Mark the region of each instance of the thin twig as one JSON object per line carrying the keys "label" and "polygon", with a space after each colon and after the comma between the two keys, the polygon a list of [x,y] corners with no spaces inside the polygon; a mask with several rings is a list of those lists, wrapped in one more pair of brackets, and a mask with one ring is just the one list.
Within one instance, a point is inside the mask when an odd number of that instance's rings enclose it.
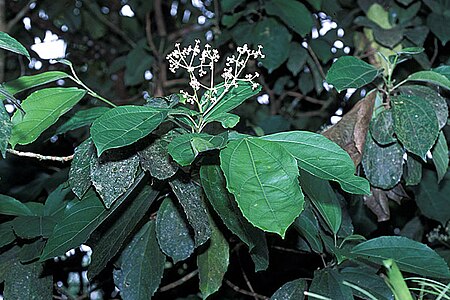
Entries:
{"label": "thin twig", "polygon": [[307,49],[309,53],[317,67],[321,76],[323,79],[324,81],[326,78],[326,76],[323,70],[322,66],[319,61],[317,57],[317,56],[313,50],[309,44]]}
{"label": "thin twig", "polygon": [[438,55],[438,45],[437,38],[434,38],[434,50],[432,58],[430,60],[430,65],[432,66]]}
{"label": "thin twig", "polygon": [[165,28],[164,18],[162,10],[162,4],[161,0],[156,0],[154,1],[154,5],[155,17],[157,26],[158,34],[160,37],[164,37],[167,35],[166,26]]}
{"label": "thin twig", "polygon": [[293,91],[287,91],[286,93],[279,97],[281,98],[285,98],[282,96],[290,96],[299,98],[301,100],[303,99],[310,103],[324,105],[325,101],[323,100],[318,99],[305,95],[304,95],[301,93]]}
{"label": "thin twig", "polygon": [[8,22],[6,26],[6,32],[9,32],[13,26],[17,24],[25,15],[29,10],[30,8],[30,4],[36,1],[34,0],[30,0],[15,16],[15,17]]}
{"label": "thin twig", "polygon": [[282,251],[287,252],[298,254],[305,254],[305,251],[301,251],[299,250],[286,248],[278,246],[271,246],[271,248]]}
{"label": "thin twig", "polygon": [[262,295],[255,293],[250,292],[246,290],[242,289],[238,286],[229,281],[230,280],[224,279],[225,283],[235,291],[237,292],[245,295],[254,297],[258,299],[268,300],[269,298],[263,295]]}
{"label": "thin twig", "polygon": [[39,160],[58,161],[59,162],[67,162],[73,159],[74,155],[67,156],[63,157],[53,156],[48,156],[35,153],[31,152],[23,152],[11,149],[7,149],[7,152],[12,154],[18,156],[22,157],[35,158]]}
{"label": "thin twig", "polygon": [[154,92],[154,96],[160,97],[164,95],[163,85],[167,75],[164,71],[165,67],[163,59],[154,42],[151,27],[151,17],[149,12],[146,15],[146,28],[145,26],[147,42],[148,43],[153,54],[157,62],[158,63],[154,66],[155,68],[156,87]]}
{"label": "thin twig", "polygon": [[[242,274],[247,286],[248,286],[249,290],[254,294],[255,294],[255,290],[253,289],[252,285],[245,272],[240,261],[241,261],[240,256],[238,251],[238,258],[240,267]],[[258,298],[254,296],[253,296],[255,300],[258,300]]]}
{"label": "thin twig", "polygon": [[189,273],[176,281],[173,282],[164,286],[159,289],[162,292],[164,292],[174,288],[186,282],[190,279],[194,277],[198,272],[198,269]]}

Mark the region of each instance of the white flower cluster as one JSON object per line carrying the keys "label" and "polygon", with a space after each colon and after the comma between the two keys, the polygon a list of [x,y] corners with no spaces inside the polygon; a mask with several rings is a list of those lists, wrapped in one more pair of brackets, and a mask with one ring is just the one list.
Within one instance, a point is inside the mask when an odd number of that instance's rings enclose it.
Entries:
{"label": "white flower cluster", "polygon": [[447,245],[450,240],[450,230],[449,225],[443,227],[439,224],[437,227],[433,229],[430,233],[427,234],[427,238],[430,243],[437,241]]}
{"label": "white flower cluster", "polygon": [[[179,69],[184,69],[189,73],[190,79],[189,83],[193,90],[193,95],[181,90],[180,93],[185,97],[187,102],[193,104],[197,104],[202,112],[202,106],[212,104],[218,101],[233,87],[238,87],[239,82],[250,82],[253,89],[257,89],[260,85],[253,80],[259,76],[258,73],[242,75],[246,65],[250,59],[264,58],[265,56],[261,51],[263,46],[259,45],[257,50],[251,50],[246,43],[241,47],[237,47],[237,54],[226,58],[225,67],[222,74],[223,82],[215,86],[214,84],[215,64],[219,61],[220,57],[218,50],[213,48],[207,43],[201,51],[200,47],[200,41],[196,40],[194,46],[190,45],[181,49],[179,43],[175,44],[175,49],[165,57],[169,63],[169,70],[174,73]],[[205,95],[200,102],[197,92],[201,89],[205,89]],[[209,74],[209,83],[204,83],[200,80]],[[220,86],[224,88],[216,88]]]}

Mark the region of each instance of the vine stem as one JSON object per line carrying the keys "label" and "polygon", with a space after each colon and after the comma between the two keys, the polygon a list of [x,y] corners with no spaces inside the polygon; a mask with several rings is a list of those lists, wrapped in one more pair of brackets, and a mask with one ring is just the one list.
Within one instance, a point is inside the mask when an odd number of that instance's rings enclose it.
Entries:
{"label": "vine stem", "polygon": [[35,153],[31,152],[23,152],[11,149],[7,149],[7,152],[12,154],[18,156],[22,157],[35,158],[39,160],[55,161],[62,162],[67,162],[73,159],[74,155],[64,156],[65,157],[52,156],[48,156]]}

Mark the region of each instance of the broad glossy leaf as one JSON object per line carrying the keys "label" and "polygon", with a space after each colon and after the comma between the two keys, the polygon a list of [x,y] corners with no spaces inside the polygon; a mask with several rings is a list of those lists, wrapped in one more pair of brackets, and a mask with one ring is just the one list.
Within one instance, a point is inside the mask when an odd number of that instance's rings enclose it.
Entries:
{"label": "broad glossy leaf", "polygon": [[120,215],[114,215],[111,223],[107,223],[106,230],[100,232],[100,238],[87,244],[92,245],[93,250],[90,263],[88,269],[88,277],[93,278],[99,274],[107,265],[107,264],[119,251],[122,248],[123,244],[143,218],[160,192],[153,190],[149,185],[145,185],[139,193],[120,213]]}
{"label": "broad glossy leaf", "polygon": [[278,143],[257,138],[243,138],[243,139],[229,142],[226,148],[222,150],[220,154],[221,168],[226,178],[227,188],[234,196],[244,216],[255,226],[263,230],[276,233],[284,237],[286,230],[303,209],[304,198],[298,180],[299,172],[295,158]]}
{"label": "broad glossy leaf", "polygon": [[53,276],[43,275],[43,266],[41,263],[37,262],[30,264],[22,265],[18,259],[16,259],[10,264],[9,270],[6,274],[5,282],[4,295],[5,299],[27,299],[31,300],[52,299],[53,297]]}
{"label": "broad glossy leaf", "polygon": [[423,178],[416,191],[416,203],[420,209],[420,211],[427,217],[439,221],[443,225],[450,220],[450,211],[448,208],[450,189],[450,173],[448,173],[438,184],[435,172],[425,169],[423,171]]}
{"label": "broad glossy leaf", "polygon": [[347,286],[343,284],[343,280],[341,276],[337,271],[333,269],[326,268],[314,272],[314,276],[309,291],[328,298],[335,300],[349,300],[354,299],[352,294],[352,290]]}
{"label": "broad glossy leaf", "polygon": [[448,117],[448,108],[446,99],[439,94],[438,90],[427,86],[413,85],[409,86],[401,87],[401,93],[408,95],[416,96],[430,103],[433,107],[435,111],[439,124],[439,128],[443,128],[446,125]]}
{"label": "broad glossy leaf", "polygon": [[125,159],[115,161],[113,160],[103,162],[98,159],[92,159],[90,163],[90,171],[91,181],[106,207],[108,208],[123,194],[124,194],[133,183],[137,173],[139,165],[139,158],[136,154]]}
{"label": "broad glossy leaf", "polygon": [[9,35],[5,32],[0,32],[0,48],[19,54],[26,56],[30,61],[32,59],[31,58],[26,48],[20,43],[15,39]]}
{"label": "broad glossy leaf", "polygon": [[355,57],[351,56],[344,56],[335,61],[329,70],[327,74],[326,79],[328,83],[333,85],[339,92],[345,89],[350,88],[359,88],[371,82],[375,79],[379,73],[377,69],[371,65]]}
{"label": "broad glossy leaf", "polygon": [[444,131],[440,131],[437,141],[431,152],[432,154],[434,165],[435,165],[438,177],[438,183],[443,179],[447,172],[448,167],[449,163],[449,153],[448,148],[447,141],[443,132]]}
{"label": "broad glossy leaf", "polygon": [[62,79],[69,77],[69,75],[63,72],[59,71],[49,71],[38,74],[29,76],[22,76],[14,80],[4,83],[3,86],[7,91],[13,95],[28,89],[52,82],[57,80]]}
{"label": "broad glossy leaf", "polygon": [[[214,121],[221,117],[222,114],[230,112],[233,109],[237,107],[249,98],[255,95],[261,91],[261,85],[257,89],[253,89],[252,84],[247,81],[242,81],[240,80],[236,82],[238,86],[230,88],[228,92],[222,96],[221,100],[217,102],[212,106],[209,107],[205,113],[204,118],[204,122],[206,123]],[[212,96],[216,97],[220,97],[225,91],[224,85],[217,85],[216,87],[218,93]]]}
{"label": "broad glossy leaf", "polygon": [[203,165],[200,169],[200,176],[203,189],[209,201],[214,209],[231,232],[236,235],[248,246],[251,256],[255,263],[255,271],[265,270],[268,265],[268,260],[267,245],[264,233],[249,223],[244,217],[233,197],[226,188],[226,181],[218,165]]}
{"label": "broad glossy leaf", "polygon": [[26,205],[10,196],[4,195],[0,195],[0,214],[6,215],[17,216],[33,216],[34,214]]}
{"label": "broad glossy leaf", "polygon": [[24,239],[32,239],[36,237],[41,237],[48,238],[52,233],[55,226],[57,222],[55,218],[51,216],[17,216],[12,222],[13,229],[16,235]]}
{"label": "broad glossy leaf", "polygon": [[403,171],[403,157],[404,151],[398,142],[385,146],[380,146],[368,135],[367,137],[363,154],[362,163],[366,175],[368,179],[373,186],[385,189],[389,189],[395,186],[400,181]]}
{"label": "broad glossy leaf", "polygon": [[193,238],[191,237],[189,228],[186,223],[185,218],[179,210],[174,204],[170,198],[166,198],[159,208],[156,223],[156,232],[158,241],[161,249],[165,254],[173,259],[174,263],[181,261],[189,257],[193,252],[195,247]]}
{"label": "broad glossy leaf", "polygon": [[197,259],[197,264],[199,272],[200,290],[202,294],[202,298],[205,299],[217,291],[222,286],[222,281],[229,264],[229,255],[230,249],[227,241],[219,229],[214,223],[214,222],[210,217],[211,233],[210,242],[204,252],[198,254]]}
{"label": "broad glossy leaf", "polygon": [[10,122],[10,117],[5,108],[3,104],[2,102],[0,105],[0,152],[5,160],[6,156],[6,151],[12,131],[12,127],[13,125],[11,121]]}
{"label": "broad glossy leaf", "polygon": [[429,83],[443,87],[443,88],[450,89],[450,79],[449,79],[445,76],[439,73],[432,71],[419,71],[408,76],[407,80],[412,81],[419,81]]}
{"label": "broad glossy leaf", "polygon": [[415,96],[410,96],[400,95],[392,98],[393,108],[394,126],[395,132],[399,140],[407,150],[417,155],[425,160],[426,154],[434,144],[438,136],[439,130],[439,126],[437,118],[433,108],[431,104],[420,98]]}
{"label": "broad glossy leaf", "polygon": [[78,198],[82,198],[87,191],[91,185],[90,174],[91,170],[90,169],[91,161],[96,159],[94,146],[92,140],[89,138],[75,148],[74,158],[71,164],[69,175],[69,183],[71,188],[73,192]]}
{"label": "broad glossy leaf", "polygon": [[334,234],[337,234],[341,226],[342,222],[342,211],[339,202],[335,193],[328,182],[312,175],[304,171],[301,171],[300,176],[300,181],[303,189],[306,194],[312,202],[320,214]]}
{"label": "broad glossy leaf", "polygon": [[283,132],[261,137],[261,139],[273,141],[283,146],[290,154],[296,158],[300,168],[305,170],[314,175],[323,179],[336,181],[341,185],[342,189],[350,193],[359,194],[366,194],[370,193],[368,181],[363,178],[354,175],[355,171],[355,167],[349,155],[341,148],[336,144],[325,137],[321,135],[305,131],[292,131],[288,132]]}
{"label": "broad glossy leaf", "polygon": [[94,121],[105,113],[110,110],[108,107],[94,107],[88,109],[79,111],[66,122],[59,127],[56,131],[56,134],[62,134],[72,130],[80,128],[84,126],[91,125]]}
{"label": "broad glossy leaf", "polygon": [[[383,279],[375,273],[378,270],[363,266],[359,266],[357,267],[347,267],[341,270],[340,272],[342,279],[355,285],[368,292],[379,300],[393,300],[394,296],[392,292]],[[372,300],[362,293],[354,289],[353,290],[353,294],[361,299]]]}
{"label": "broad glossy leaf", "polygon": [[319,224],[311,208],[306,208],[294,222],[293,226],[307,241],[313,251],[317,253],[323,253],[323,246],[320,237],[321,233],[319,229]]}
{"label": "broad glossy leaf", "polygon": [[203,200],[201,188],[193,182],[183,182],[177,178],[169,182],[169,183],[173,191],[180,203],[194,232],[194,236],[195,246],[197,247],[205,243],[211,237],[211,229],[208,220],[208,216],[206,206]]}
{"label": "broad glossy leaf", "polygon": [[1,248],[13,242],[16,238],[15,234],[14,234],[11,221],[7,222],[5,222],[0,224],[0,248]]}
{"label": "broad glossy leaf", "polygon": [[304,298],[304,292],[306,291],[307,287],[307,283],[305,279],[297,279],[286,283],[275,292],[270,299],[271,300],[303,300]]}
{"label": "broad glossy leaf", "polygon": [[17,144],[28,144],[36,140],[45,130],[56,122],[61,116],[72,108],[85,95],[86,91],[76,88],[49,88],[36,91],[24,100],[22,107],[26,113],[23,117],[21,111],[16,111],[12,119],[13,125],[12,134],[10,139],[10,143],[13,147]]}
{"label": "broad glossy leaf", "polygon": [[99,157],[104,151],[129,145],[148,135],[162,123],[166,117],[167,111],[144,106],[130,106],[121,106],[110,110],[94,121],[91,127],[91,135],[97,150]]}
{"label": "broad glossy leaf", "polygon": [[275,0],[265,3],[265,8],[266,12],[270,15],[274,15],[278,17],[292,29],[296,32],[303,37],[310,32],[313,25],[313,20],[310,11],[301,3],[294,0]]}
{"label": "broad glossy leaf", "polygon": [[163,139],[157,139],[150,145],[144,149],[137,152],[140,159],[140,164],[143,169],[148,172],[154,177],[160,180],[164,180],[169,178],[173,176],[177,171],[178,167],[170,158],[168,151],[168,142]]}
{"label": "broad glossy leaf", "polygon": [[410,154],[407,157],[406,163],[406,167],[404,170],[403,176],[407,185],[416,185],[420,183],[422,176],[422,164],[419,160],[419,159],[414,156]]}
{"label": "broad glossy leaf", "polygon": [[230,113],[223,113],[215,115],[213,117],[209,118],[208,122],[214,122],[212,121],[220,122],[223,128],[231,128],[235,127],[238,123],[240,119],[241,118],[237,115]]}
{"label": "broad glossy leaf", "polygon": [[383,260],[388,259],[393,259],[402,271],[419,274],[422,276],[428,276],[438,278],[450,278],[450,272],[448,267],[443,258],[439,256],[436,252],[424,244],[414,241],[404,237],[394,236],[382,236],[359,244],[352,249],[351,253],[358,256],[360,259],[364,259],[381,265]]}
{"label": "broad glossy leaf", "polygon": [[156,237],[155,230],[155,221],[150,221],[143,226],[128,245],[122,253],[120,257],[120,270],[114,270],[114,282],[120,290],[122,299],[127,300],[133,300],[150,299],[157,289],[161,281],[163,275],[166,258],[159,248]]}
{"label": "broad glossy leaf", "polygon": [[372,137],[378,144],[383,145],[387,145],[396,142],[396,138],[394,136],[394,123],[392,114],[392,110],[384,110],[374,119],[370,122],[370,132]]}
{"label": "broad glossy leaf", "polygon": [[446,78],[450,80],[450,65],[442,65],[438,67],[433,69],[432,71],[433,71],[440,74],[445,76]]}

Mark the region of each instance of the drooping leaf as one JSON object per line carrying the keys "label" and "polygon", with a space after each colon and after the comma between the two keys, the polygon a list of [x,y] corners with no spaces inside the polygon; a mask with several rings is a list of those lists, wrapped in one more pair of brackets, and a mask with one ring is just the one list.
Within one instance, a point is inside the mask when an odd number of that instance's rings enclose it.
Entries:
{"label": "drooping leaf", "polygon": [[300,171],[300,181],[303,189],[306,194],[312,202],[334,234],[338,232],[342,223],[342,211],[338,200],[335,193],[328,182],[312,175],[304,171]]}
{"label": "drooping leaf", "polygon": [[437,141],[431,152],[432,154],[434,165],[435,165],[438,177],[438,183],[443,179],[447,172],[448,167],[449,163],[449,153],[448,148],[447,141],[443,132],[444,131],[440,131]]}
{"label": "drooping leaf", "polygon": [[123,194],[124,194],[133,183],[136,176],[139,165],[139,158],[136,154],[121,160],[116,161],[112,160],[103,162],[98,159],[92,159],[90,163],[90,174],[92,183],[107,208],[110,208],[113,203]]}
{"label": "drooping leaf", "polygon": [[134,237],[122,253],[120,257],[120,270],[114,270],[114,282],[120,290],[122,298],[128,300],[150,299],[157,289],[161,281],[163,274],[166,257],[159,248],[156,237],[155,230],[155,221],[148,221]]}
{"label": "drooping leaf", "polygon": [[[346,267],[340,271],[342,279],[355,285],[368,292],[379,300],[390,300],[394,299],[394,295],[383,279],[375,273],[377,270],[369,267],[363,266],[359,266],[357,267]],[[372,300],[365,295],[359,291],[353,289],[353,294],[358,297],[364,299],[368,300]]]}
{"label": "drooping leaf", "polygon": [[31,59],[30,55],[28,52],[26,48],[15,39],[9,35],[5,32],[0,32],[0,48],[3,49],[19,54],[26,56],[30,61]]}
{"label": "drooping leaf", "polygon": [[28,144],[36,140],[42,132],[55,123],[62,115],[68,111],[85,95],[86,91],[76,88],[49,88],[36,91],[24,100],[22,107],[26,113],[23,117],[21,111],[16,111],[12,118],[13,125],[12,134],[10,139],[10,143],[13,147],[17,144]]}
{"label": "drooping leaf", "polygon": [[412,155],[410,153],[407,157],[406,164],[406,168],[405,168],[403,176],[407,185],[416,185],[420,183],[422,176],[422,163]]}
{"label": "drooping leaf", "polygon": [[156,223],[156,233],[159,244],[162,251],[173,259],[174,263],[181,261],[189,257],[193,252],[195,247],[193,238],[191,237],[189,229],[182,214],[174,204],[170,198],[166,198],[159,208]]}
{"label": "drooping leaf", "polygon": [[355,169],[353,162],[347,153],[337,145],[322,135],[304,131],[292,131],[288,132],[278,133],[262,137],[262,139],[272,141],[282,146],[297,160],[299,167],[318,177],[327,180],[337,181],[341,185],[342,189],[350,193],[361,194],[365,194],[369,193],[369,183],[364,179],[354,175]]}
{"label": "drooping leaf", "polygon": [[223,278],[228,267],[229,261],[229,253],[230,251],[228,243],[226,239],[214,223],[214,222],[210,217],[209,221],[211,229],[211,237],[206,249],[197,256],[197,263],[199,272],[200,290],[202,294],[202,298],[205,299],[217,291],[221,287]]}
{"label": "drooping leaf", "polygon": [[286,283],[275,292],[270,299],[271,300],[303,300],[304,298],[304,292],[306,291],[307,287],[307,283],[305,279],[297,279]]}
{"label": "drooping leaf", "polygon": [[168,111],[162,110],[158,110],[152,107],[127,105],[114,108],[110,110],[94,121],[91,127],[91,135],[97,150],[99,157],[104,151],[129,145],[148,135],[162,123],[166,117]]}
{"label": "drooping leaf", "polygon": [[448,266],[443,259],[433,250],[424,244],[414,241],[404,237],[394,236],[383,236],[366,241],[359,244],[352,248],[351,253],[357,256],[361,259],[367,260],[381,265],[383,260],[387,259],[391,259],[396,262],[399,268],[403,271],[419,274],[422,276],[427,276],[446,279],[450,278],[450,272]]}
{"label": "drooping leaf", "polygon": [[276,0],[265,3],[265,9],[269,15],[273,15],[278,17],[292,29],[296,32],[303,37],[310,32],[313,25],[313,20],[311,14],[307,8],[301,3],[294,0]]}
{"label": "drooping leaf", "polygon": [[294,222],[293,226],[306,240],[313,251],[317,253],[323,253],[323,246],[320,237],[319,225],[318,221],[310,207],[307,207]]}
{"label": "drooping leaf", "polygon": [[378,144],[383,145],[387,145],[396,142],[396,138],[394,136],[394,123],[392,114],[392,110],[383,110],[370,124],[370,132],[372,137]]}
{"label": "drooping leaf", "polygon": [[194,236],[195,246],[197,247],[205,243],[211,237],[211,229],[208,220],[208,216],[205,203],[204,204],[201,188],[193,182],[183,182],[179,179],[175,179],[169,182],[169,183],[173,191],[180,203],[194,232]]}
{"label": "drooping leaf", "polygon": [[244,217],[233,197],[226,189],[226,181],[218,165],[203,165],[200,169],[200,176],[203,189],[209,201],[214,209],[231,232],[238,236],[248,247],[253,260],[255,264],[255,271],[265,270],[268,265],[268,255],[266,239],[263,232],[250,224]]}
{"label": "drooping leaf", "polygon": [[[145,82],[145,77],[144,75],[145,71],[151,69],[153,58],[150,54],[146,49],[147,43],[145,39],[141,39],[137,44],[131,51],[129,51],[126,57],[124,80],[124,84],[131,86],[139,84]],[[98,22],[95,23],[98,24]]]}
{"label": "drooping leaf", "polygon": [[38,74],[29,76],[22,76],[14,80],[4,83],[3,86],[7,91],[13,95],[28,89],[36,87],[45,84],[62,79],[66,78],[70,75],[60,71],[49,71]]}
{"label": "drooping leaf", "polygon": [[341,276],[337,271],[333,269],[326,268],[321,270],[314,272],[314,277],[310,287],[309,291],[334,300],[349,300],[354,299],[351,289],[347,286],[343,284],[343,280]]}
{"label": "drooping leaf", "polygon": [[69,173],[69,183],[71,188],[73,192],[80,200],[87,191],[91,185],[90,173],[91,171],[90,169],[91,161],[96,159],[94,146],[92,140],[89,138],[75,148],[74,159],[73,159]]}
{"label": "drooping leaf", "polygon": [[62,214],[65,208],[66,204],[66,198],[68,194],[69,194],[71,190],[68,182],[64,182],[54,189],[48,196],[45,202],[43,209],[43,216],[53,216],[57,218]]}
{"label": "drooping leaf", "polygon": [[107,107],[95,107],[84,110],[81,110],[75,113],[75,115],[71,117],[68,121],[61,125],[56,131],[57,135],[66,133],[66,132],[83,127],[84,126],[91,125],[93,121],[94,121],[110,109]]}
{"label": "drooping leaf", "polygon": [[226,178],[227,188],[234,196],[244,216],[255,226],[263,230],[276,233],[284,237],[286,230],[303,209],[304,198],[297,179],[299,172],[295,158],[279,143],[257,138],[242,138],[244,139],[229,142],[226,148],[222,150],[220,154],[221,168]]}
{"label": "drooping leaf", "polygon": [[137,152],[140,159],[140,164],[142,168],[150,173],[154,177],[160,180],[164,180],[169,178],[173,176],[177,171],[178,167],[170,158],[168,152],[168,142],[163,139],[157,139],[150,145],[144,149]]}
{"label": "drooping leaf", "polygon": [[17,216],[33,216],[34,214],[27,206],[18,200],[17,200],[12,197],[5,195],[0,195],[0,214],[6,215]]}
{"label": "drooping leaf", "polygon": [[350,88],[359,88],[373,81],[380,72],[373,66],[355,57],[351,56],[344,56],[335,61],[329,70],[327,74],[326,79],[328,83],[333,85],[339,92],[345,89]]}
{"label": "drooping leaf", "polygon": [[400,95],[392,98],[393,108],[394,126],[395,132],[399,140],[407,150],[417,155],[425,160],[426,154],[434,144],[438,136],[439,130],[439,126],[437,118],[433,108],[431,104],[420,98],[415,96],[410,96]]}
{"label": "drooping leaf", "polygon": [[370,136],[366,140],[365,150],[363,154],[362,164],[366,175],[372,185],[379,188],[388,189],[393,187],[400,181],[403,171],[403,156],[404,152],[400,144],[396,143],[386,146],[379,146]]}
{"label": "drooping leaf", "polygon": [[13,124],[10,120],[10,117],[5,108],[3,104],[4,103],[0,103],[0,152],[5,160],[6,156],[6,151],[12,131]]}
{"label": "drooping leaf", "polygon": [[423,169],[423,177],[416,191],[416,203],[423,214],[427,217],[438,221],[443,225],[450,220],[450,211],[448,208],[448,196],[450,192],[450,175],[449,173],[438,183],[434,172],[426,169]]}
{"label": "drooping leaf", "polygon": [[286,65],[287,67],[292,73],[295,76],[301,71],[303,67],[306,62],[308,54],[306,49],[296,42],[292,42],[290,46],[290,51],[289,58]]}
{"label": "drooping leaf", "polygon": [[432,71],[419,71],[408,76],[407,80],[412,81],[417,81],[429,83],[448,89],[450,89],[450,79],[449,79],[445,76],[439,73]]}
{"label": "drooping leaf", "polygon": [[[445,45],[450,39],[450,35],[445,25],[443,27],[443,24],[448,24],[450,20],[447,13],[446,14],[445,10],[443,14],[441,10],[440,13],[431,12],[428,16],[427,19],[427,25],[433,33],[434,34],[441,40],[442,45]],[[424,3],[431,3],[436,1],[427,1]],[[445,3],[447,2],[443,2],[441,3]]]}

